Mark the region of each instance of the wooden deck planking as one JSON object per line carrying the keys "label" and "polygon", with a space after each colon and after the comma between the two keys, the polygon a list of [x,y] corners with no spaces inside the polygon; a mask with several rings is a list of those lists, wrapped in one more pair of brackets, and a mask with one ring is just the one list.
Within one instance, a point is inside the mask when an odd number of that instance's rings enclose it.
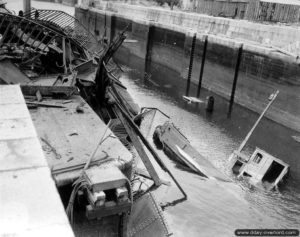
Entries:
{"label": "wooden deck planking", "polygon": [[54,183],[35,130],[19,86],[17,85],[8,85],[4,86],[0,86],[0,119],[0,221],[0,236],[74,236],[65,213],[64,209]]}
{"label": "wooden deck planking", "polygon": [[[86,162],[95,149],[106,129],[106,125],[102,122],[95,112],[83,100],[80,96],[74,95],[68,99],[72,102],[63,104],[64,100],[43,100],[43,102],[56,103],[64,106],[67,108],[47,108],[41,107],[30,111],[39,136],[49,165],[53,171],[58,171],[65,168],[72,167],[86,163]],[[93,161],[98,161],[108,156],[116,159],[120,158],[126,162],[132,162],[132,155],[117,138],[110,137],[102,144],[96,153]],[[84,103],[83,107],[84,113],[77,113],[75,108],[79,105]],[[107,130],[106,135],[112,134],[113,135],[109,128]],[[71,174],[61,174],[66,177]]]}

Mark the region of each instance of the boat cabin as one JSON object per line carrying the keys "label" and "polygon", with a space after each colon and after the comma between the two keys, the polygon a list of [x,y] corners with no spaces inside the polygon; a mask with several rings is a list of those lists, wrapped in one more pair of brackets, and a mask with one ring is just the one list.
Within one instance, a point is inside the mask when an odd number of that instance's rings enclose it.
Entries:
{"label": "boat cabin", "polygon": [[249,182],[254,185],[269,190],[273,189],[286,175],[289,169],[289,165],[281,160],[258,148],[254,152],[248,160],[247,160],[243,154],[236,154],[236,159],[234,159],[232,169],[234,174],[241,176],[245,176],[249,178]]}

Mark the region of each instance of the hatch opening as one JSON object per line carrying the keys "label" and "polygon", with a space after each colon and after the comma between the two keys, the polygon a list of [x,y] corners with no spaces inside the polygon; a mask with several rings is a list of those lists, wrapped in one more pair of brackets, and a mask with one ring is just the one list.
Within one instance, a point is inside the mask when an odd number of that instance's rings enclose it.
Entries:
{"label": "hatch opening", "polygon": [[279,176],[282,172],[284,168],[284,166],[279,163],[275,161],[274,160],[265,174],[262,180],[262,182],[266,182],[273,183]]}

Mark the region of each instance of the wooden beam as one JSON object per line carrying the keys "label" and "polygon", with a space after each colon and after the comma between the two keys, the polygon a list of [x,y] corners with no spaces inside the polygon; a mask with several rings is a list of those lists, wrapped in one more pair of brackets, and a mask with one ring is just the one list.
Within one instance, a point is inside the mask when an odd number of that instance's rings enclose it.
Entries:
{"label": "wooden beam", "polygon": [[52,96],[56,94],[62,94],[68,97],[74,94],[78,94],[77,88],[76,87],[68,86],[48,86],[30,85],[21,85],[21,89],[23,94],[29,96],[27,95],[35,96],[37,91],[40,91],[41,95],[44,96]]}
{"label": "wooden beam", "polygon": [[146,168],[148,171],[156,186],[160,186],[162,183],[154,167],[145,151],[143,146],[141,142],[131,126],[130,125],[119,110],[118,108],[115,108],[115,112],[121,121],[125,128],[137,151]]}
{"label": "wooden beam", "polygon": [[62,43],[63,57],[64,70],[64,74],[67,74],[68,69],[67,68],[66,53],[66,40],[64,36],[62,39]]}
{"label": "wooden beam", "polygon": [[65,106],[53,104],[42,102],[32,102],[26,101],[26,104],[29,105],[34,105],[42,107],[58,108],[66,108]]}
{"label": "wooden beam", "polygon": [[5,60],[1,60],[0,68],[1,74],[1,76],[0,76],[3,81],[8,84],[23,84],[30,83],[31,81],[23,72],[8,59],[3,59]]}

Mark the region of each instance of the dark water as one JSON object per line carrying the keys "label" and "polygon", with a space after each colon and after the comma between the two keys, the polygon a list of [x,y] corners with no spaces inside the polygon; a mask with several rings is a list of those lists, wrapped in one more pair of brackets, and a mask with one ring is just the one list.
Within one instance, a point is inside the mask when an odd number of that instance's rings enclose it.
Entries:
{"label": "dark water", "polygon": [[[233,235],[233,230],[240,227],[267,228],[265,227],[300,228],[300,171],[299,163],[300,145],[292,137],[298,133],[267,119],[262,120],[245,148],[245,153],[250,154],[254,151],[255,147],[259,147],[288,163],[291,167],[291,175],[286,184],[277,191],[265,192],[250,186],[243,180],[238,180],[230,173],[228,158],[232,151],[237,148],[255,122],[259,115],[240,106],[234,105],[232,113],[228,116],[228,101],[206,90],[201,90],[200,98],[204,100],[209,95],[213,95],[215,99],[215,108],[213,114],[207,114],[203,105],[188,104],[181,98],[185,93],[186,87],[185,82],[169,70],[158,66],[151,68],[148,79],[144,79],[144,73],[140,71],[131,69],[123,65],[126,71],[121,80],[141,107],[156,107],[168,114],[172,120],[188,138],[201,154],[208,159],[218,168],[233,179],[238,189],[232,189],[229,196],[223,195],[217,187],[213,186],[206,190],[197,176],[189,174],[185,171],[180,170],[177,166],[160,152],[166,162],[173,167],[173,171],[179,178],[190,197],[187,204],[183,205],[182,209],[173,210],[174,214],[183,213],[192,220],[198,219],[187,231],[181,221],[175,219],[172,224],[177,226],[182,225],[182,230],[177,233],[187,236],[200,236],[199,231],[206,227],[214,226],[214,232],[206,231],[202,236],[207,236],[208,233],[217,236],[226,236]],[[249,213],[236,204],[230,204],[230,195],[241,198],[249,208]],[[163,116],[156,115],[153,126],[161,124],[166,120]],[[196,96],[196,86],[191,86],[190,96]],[[251,211],[255,210],[263,214],[262,220]],[[211,207],[215,202],[217,206]]]}

